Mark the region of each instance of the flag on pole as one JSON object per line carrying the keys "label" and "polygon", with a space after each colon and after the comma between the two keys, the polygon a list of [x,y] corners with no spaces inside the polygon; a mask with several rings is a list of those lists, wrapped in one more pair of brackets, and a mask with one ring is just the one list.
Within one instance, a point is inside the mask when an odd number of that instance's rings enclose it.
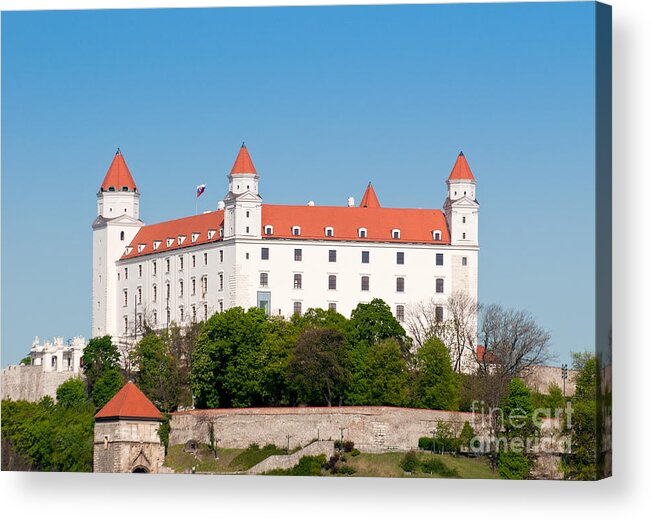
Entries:
{"label": "flag on pole", "polygon": [[202,184],[197,186],[196,196],[197,198],[203,194],[205,190],[206,186],[205,184]]}

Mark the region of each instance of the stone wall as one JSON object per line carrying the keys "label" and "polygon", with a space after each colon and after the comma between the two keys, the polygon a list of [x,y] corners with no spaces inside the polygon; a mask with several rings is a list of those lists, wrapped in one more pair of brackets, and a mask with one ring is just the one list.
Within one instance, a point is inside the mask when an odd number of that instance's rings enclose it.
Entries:
{"label": "stone wall", "polygon": [[[561,367],[547,366],[538,365],[531,367],[529,373],[523,376],[523,380],[531,390],[545,394],[549,393],[549,387],[555,383],[562,391],[563,387],[562,371]],[[567,377],[565,384],[566,396],[574,396],[576,383],[575,382],[578,371],[570,369],[568,369]]]}
{"label": "stone wall", "polygon": [[302,457],[306,456],[325,455],[327,460],[335,453],[334,442],[330,441],[315,441],[304,448],[290,455],[272,455],[251,468],[248,472],[250,474],[260,474],[275,469],[289,469],[297,465]]}
{"label": "stone wall", "polygon": [[11,365],[1,370],[1,393],[2,399],[10,399],[14,401],[23,400],[37,402],[47,394],[56,400],[56,390],[62,383],[71,378],[80,376],[71,371],[65,372],[44,372],[41,366],[19,366]]}
{"label": "stone wall", "polygon": [[455,432],[459,433],[465,421],[469,421],[477,433],[483,432],[481,415],[472,413],[386,407],[312,407],[280,408],[263,408],[196,410],[173,413],[171,419],[170,445],[183,444],[189,440],[196,440],[203,443],[209,443],[209,424],[212,423],[219,447],[245,448],[254,443],[261,446],[271,443],[284,448],[289,443],[290,448],[305,446],[314,440],[336,440],[342,438],[354,441],[357,448],[365,452],[402,451],[417,448],[419,437],[430,436],[438,421],[448,422]]}

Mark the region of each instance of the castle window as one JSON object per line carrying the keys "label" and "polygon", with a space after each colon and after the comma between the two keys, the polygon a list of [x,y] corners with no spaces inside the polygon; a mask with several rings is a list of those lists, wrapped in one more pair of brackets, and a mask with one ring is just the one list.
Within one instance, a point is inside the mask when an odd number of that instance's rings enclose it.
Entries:
{"label": "castle window", "polygon": [[142,244],[138,244],[138,253],[141,253],[144,249],[145,248],[145,244],[144,244],[140,243]]}
{"label": "castle window", "polygon": [[155,240],[153,243],[153,249],[156,250],[158,249],[161,243],[161,241],[159,240]]}
{"label": "castle window", "polygon": [[216,232],[216,230],[208,230],[208,235],[207,233],[208,240],[211,240],[214,236]]}
{"label": "castle window", "polygon": [[184,260],[183,256],[180,256],[179,259],[179,269],[182,270],[183,270],[184,266]]}
{"label": "castle window", "polygon": [[444,291],[444,279],[440,278],[437,278],[436,281],[436,293],[443,293]]}
{"label": "castle window", "polygon": [[169,324],[171,320],[170,308],[166,309],[166,323]]}
{"label": "castle window", "polygon": [[194,269],[196,266],[196,257],[197,256],[193,255],[191,256],[192,266]]}
{"label": "castle window", "polygon": [[263,287],[267,287],[268,285],[268,273],[260,273],[260,286]]}
{"label": "castle window", "polygon": [[462,266],[467,266],[467,257],[463,256],[461,260],[462,260]]}
{"label": "castle window", "polygon": [[183,322],[184,320],[184,308],[182,307],[179,308],[180,321]]}
{"label": "castle window", "polygon": [[224,286],[224,277],[223,273],[219,273],[219,289],[220,291],[223,290]]}
{"label": "castle window", "polygon": [[398,229],[393,229],[392,232],[392,238],[395,239],[400,239],[400,230]]}
{"label": "castle window", "polygon": [[369,251],[362,251],[362,263],[364,263],[368,264],[370,255]]}
{"label": "castle window", "polygon": [[157,301],[157,286],[154,284],[152,287],[152,301],[155,302]]}
{"label": "castle window", "polygon": [[178,243],[178,245],[182,245],[184,242],[186,238],[186,236],[185,235],[181,235],[177,237]]}
{"label": "castle window", "polygon": [[196,295],[196,278],[191,278],[191,295]]}
{"label": "castle window", "polygon": [[268,260],[269,258],[269,248],[265,247],[261,248],[261,259],[264,260]]}
{"label": "castle window", "polygon": [[203,308],[204,312],[204,320],[207,320],[208,316],[208,308],[207,304],[204,304]]}
{"label": "castle window", "polygon": [[334,228],[332,227],[326,227],[325,230],[325,236],[328,237],[333,237],[334,235]]}
{"label": "castle window", "polygon": [[250,230],[249,226],[246,226],[246,232],[247,234],[251,231]]}
{"label": "castle window", "polygon": [[139,277],[142,277],[142,266],[140,263],[138,266]]}
{"label": "castle window", "polygon": [[399,292],[404,292],[404,279],[403,277],[399,277],[397,278],[396,279],[396,291]]}
{"label": "castle window", "polygon": [[115,187],[113,186],[109,186],[108,190],[109,192],[113,192],[116,191]]}
{"label": "castle window", "polygon": [[118,282],[120,279],[120,274],[118,271],[117,276]]}
{"label": "castle window", "polygon": [[196,322],[197,319],[196,306],[192,305],[191,307],[192,311],[192,321],[195,322]]}
{"label": "castle window", "polygon": [[443,306],[436,306],[435,309],[435,320],[438,322],[442,322],[443,320]]}
{"label": "castle window", "polygon": [[206,294],[208,289],[208,280],[207,275],[204,275],[201,280],[202,288],[202,297],[205,297]]}
{"label": "castle window", "polygon": [[300,301],[296,301],[293,305],[293,310],[294,314],[296,314],[300,316],[302,312],[302,304]]}
{"label": "castle window", "polygon": [[273,235],[273,226],[269,225],[266,225],[264,229],[265,231],[264,230],[265,235]]}
{"label": "castle window", "polygon": [[297,261],[302,261],[302,249],[294,249],[294,260]]}
{"label": "castle window", "polygon": [[142,304],[142,287],[138,287],[137,290],[137,302],[139,305]]}
{"label": "castle window", "polygon": [[246,218],[249,218],[250,216],[250,212],[248,211],[246,211]]}
{"label": "castle window", "polygon": [[337,260],[337,251],[335,250],[329,250],[329,262],[336,262]]}
{"label": "castle window", "polygon": [[183,296],[183,292],[184,286],[183,280],[179,280],[179,297],[181,297]]}
{"label": "castle window", "polygon": [[364,291],[369,291],[369,276],[362,276],[361,279],[361,290]]}
{"label": "castle window", "polygon": [[224,229],[222,225],[219,230],[219,234],[220,238],[224,236]]}
{"label": "castle window", "polygon": [[123,241],[125,240],[125,235],[124,231],[121,231],[120,234],[120,240]]}
{"label": "castle window", "polygon": [[292,229],[292,235],[295,236],[300,236],[301,232],[301,230],[300,226],[293,226]]}
{"label": "castle window", "polygon": [[166,299],[169,300],[170,298],[171,291],[170,290],[170,284],[168,281],[166,284]]}
{"label": "castle window", "polygon": [[300,274],[294,274],[294,289],[301,289],[302,287],[302,275]]}
{"label": "castle window", "polygon": [[361,238],[366,238],[367,236],[367,229],[365,228],[359,228],[358,231],[358,237]]}
{"label": "castle window", "polygon": [[153,274],[155,277],[157,274],[157,263],[155,260],[152,262]]}
{"label": "castle window", "polygon": [[124,270],[124,277],[126,281],[128,278],[128,268],[125,267]]}
{"label": "castle window", "polygon": [[141,329],[142,329],[143,322],[143,318],[142,314],[138,314],[138,328]]}
{"label": "castle window", "polygon": [[[466,223],[466,218],[464,215],[462,218],[462,223]],[[465,195],[465,192],[464,193]]]}
{"label": "castle window", "polygon": [[128,319],[125,315],[124,320],[124,333],[126,334],[128,331]]}
{"label": "castle window", "polygon": [[219,300],[219,312],[223,312],[224,308],[223,300]]}
{"label": "castle window", "polygon": [[466,233],[464,233],[466,232],[462,233],[462,238],[465,239],[466,239]]}
{"label": "castle window", "polygon": [[153,324],[156,326],[158,324],[158,320],[157,311],[153,311],[152,315],[153,319]]}
{"label": "castle window", "polygon": [[336,275],[329,275],[328,278],[328,289],[331,290],[336,290],[337,286],[337,279]]}
{"label": "castle window", "polygon": [[396,255],[396,260],[397,264],[401,265],[404,264],[404,252],[397,252]]}
{"label": "castle window", "polygon": [[337,306],[336,302],[329,302],[328,305],[328,310],[332,310],[336,311],[337,307]]}
{"label": "castle window", "polygon": [[397,305],[396,308],[396,319],[401,322],[404,321],[405,317],[405,309],[404,305]]}
{"label": "castle window", "polygon": [[[122,189],[122,191],[126,192],[130,191],[129,190],[128,186],[123,186]],[[126,207],[125,210],[126,212]]]}
{"label": "castle window", "polygon": [[208,265],[208,253],[204,253],[204,265]]}
{"label": "castle window", "polygon": [[170,259],[168,258],[165,259],[166,267],[166,273],[169,273],[170,269]]}
{"label": "castle window", "polygon": [[218,261],[223,262],[224,260],[224,254],[223,250],[220,250],[219,252],[219,256],[220,260]]}
{"label": "castle window", "polygon": [[191,238],[192,243],[196,242],[198,238],[200,235],[200,233],[196,232],[194,233],[192,233]]}
{"label": "castle window", "polygon": [[437,230],[433,231],[433,240],[438,241],[442,240],[441,239],[441,232],[440,230]]}
{"label": "castle window", "polygon": [[166,244],[168,248],[169,247],[173,244],[174,240],[173,238],[167,238]]}

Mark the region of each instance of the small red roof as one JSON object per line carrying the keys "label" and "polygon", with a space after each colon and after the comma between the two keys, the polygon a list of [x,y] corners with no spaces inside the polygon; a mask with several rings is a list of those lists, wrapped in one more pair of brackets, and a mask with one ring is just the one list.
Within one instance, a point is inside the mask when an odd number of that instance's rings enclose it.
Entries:
{"label": "small red roof", "polygon": [[257,173],[247,149],[243,142],[235,162],[231,171],[231,174],[257,174]]}
{"label": "small red roof", "polygon": [[133,382],[128,382],[122,388],[95,416],[95,419],[120,418],[163,419],[162,414],[144,394],[137,387]]}
{"label": "small red roof", "polygon": [[109,187],[113,189],[110,191],[124,191],[125,186],[130,191],[138,191],[134,180],[127,166],[123,156],[118,148],[101,186],[101,191],[109,191]]}
{"label": "small red roof", "polygon": [[373,187],[372,186],[371,182],[369,182],[364,194],[360,203],[360,207],[379,208],[381,207],[378,199]]}
{"label": "small red roof", "polygon": [[486,351],[485,346],[477,345],[476,350],[477,360],[481,363],[492,364],[496,364],[496,359],[494,355],[491,351]]}
{"label": "small red roof", "polygon": [[475,180],[471,170],[465,157],[463,153],[464,152],[460,152],[458,157],[448,178],[448,180]]}

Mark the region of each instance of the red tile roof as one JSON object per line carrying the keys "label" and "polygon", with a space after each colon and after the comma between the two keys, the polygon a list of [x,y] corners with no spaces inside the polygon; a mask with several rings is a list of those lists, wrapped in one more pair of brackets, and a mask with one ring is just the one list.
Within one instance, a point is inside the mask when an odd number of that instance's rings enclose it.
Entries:
{"label": "red tile roof", "polygon": [[477,360],[481,363],[492,364],[496,364],[496,359],[492,351],[486,351],[485,346],[477,345],[476,350]]}
{"label": "red tile roof", "polygon": [[129,191],[138,191],[134,180],[119,149],[119,147],[116,153],[104,179],[101,186],[101,191],[108,191],[110,186],[116,191],[123,191],[123,187],[127,187]]}
{"label": "red tile roof", "polygon": [[231,171],[231,174],[257,174],[257,173],[247,149],[243,142],[235,162]]}
{"label": "red tile roof", "polygon": [[162,415],[149,399],[140,391],[134,383],[128,382],[122,388],[95,416],[95,419],[122,418],[163,419]]}
{"label": "red tile roof", "polygon": [[[122,258],[131,258],[156,253],[174,250],[221,240],[219,229],[223,226],[224,214],[223,210],[217,210],[211,212],[145,226],[142,226],[128,247],[132,248],[128,254],[123,254]],[[154,241],[160,241],[158,247],[154,250]],[[168,247],[168,239],[172,240]]]}
{"label": "red tile roof", "polygon": [[448,180],[474,180],[474,177],[466,159],[463,153],[464,152],[460,152],[458,157],[448,178]]}
{"label": "red tile roof", "polygon": [[[267,239],[279,238],[288,239],[312,239],[317,240],[408,243],[449,244],[450,239],[444,213],[440,210],[430,209],[409,209],[372,207],[308,206],[270,205],[262,204],[262,238]],[[154,253],[158,253],[221,240],[219,230],[223,225],[224,211],[219,210],[208,213],[141,227],[129,246],[131,252],[123,254],[122,259],[134,258]],[[273,225],[273,235],[265,235],[264,231],[266,225]],[[333,227],[333,237],[325,236],[325,227]],[[433,238],[433,231],[441,231],[441,239],[436,242]],[[359,228],[367,229],[366,238],[359,238]],[[400,230],[400,239],[394,239],[391,232],[395,229]],[[300,236],[293,235],[293,226],[300,226]],[[160,241],[158,248],[154,250],[154,241]],[[191,242],[193,233],[197,234],[195,242]],[[214,231],[213,237],[208,238],[209,231]],[[178,238],[185,237],[181,243]],[[171,243],[167,246],[168,238]]]}
{"label": "red tile roof", "polygon": [[[449,235],[445,217],[441,210],[427,209],[411,209],[368,207],[311,206],[262,205],[263,238],[313,239],[334,241],[347,240],[369,242],[385,242],[408,243],[406,242],[449,244]],[[270,238],[264,234],[264,225],[273,225],[273,234]],[[434,241],[432,232],[436,230],[441,231],[441,241]],[[333,227],[333,237],[325,237],[325,227]],[[392,238],[392,229],[400,229],[400,239]],[[366,238],[359,238],[358,232],[361,227],[367,230]],[[300,236],[292,235],[293,226],[300,226]]]}
{"label": "red tile roof", "polygon": [[364,194],[360,203],[360,207],[364,207],[377,208],[381,207],[375,191],[372,186],[371,182],[369,182]]}

